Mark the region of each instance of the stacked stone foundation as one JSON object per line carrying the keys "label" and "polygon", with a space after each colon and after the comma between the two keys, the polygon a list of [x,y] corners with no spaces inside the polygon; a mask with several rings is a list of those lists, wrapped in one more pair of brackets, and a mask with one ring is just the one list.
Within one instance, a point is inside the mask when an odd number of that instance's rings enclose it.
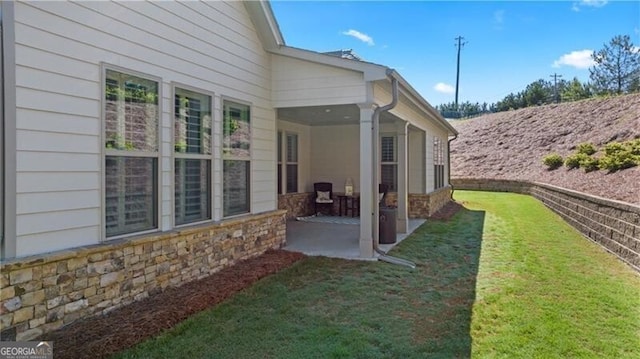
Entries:
{"label": "stacked stone foundation", "polygon": [[82,318],[94,315],[105,314],[115,309],[184,283],[203,278],[239,261],[260,255],[269,249],[281,248],[286,242],[286,228],[285,211],[277,211],[228,220],[218,223],[185,228],[169,232],[111,241],[103,244],[24,258],[15,259],[2,263],[0,279],[0,324],[2,340],[21,341],[30,340]]}
{"label": "stacked stone foundation", "polygon": [[[420,218],[425,219],[430,217],[447,204],[451,199],[451,187],[448,186],[427,194],[411,193],[408,194],[408,211],[409,218]],[[297,217],[306,216],[314,214],[314,199],[312,191],[307,193],[296,193],[279,195],[278,200],[278,208],[287,211],[287,219],[294,219]],[[397,206],[397,192],[388,193],[385,201],[387,206]],[[342,193],[333,193],[333,214],[338,216],[339,210],[338,195],[342,195]]]}

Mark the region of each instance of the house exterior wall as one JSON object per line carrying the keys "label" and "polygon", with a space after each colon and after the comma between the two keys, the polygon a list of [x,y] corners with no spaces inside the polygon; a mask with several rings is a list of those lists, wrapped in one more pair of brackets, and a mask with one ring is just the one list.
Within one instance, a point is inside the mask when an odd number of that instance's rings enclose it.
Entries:
{"label": "house exterior wall", "polygon": [[360,133],[359,125],[338,125],[336,126],[315,126],[311,128],[312,139],[311,148],[311,159],[313,159],[311,166],[311,186],[310,191],[314,191],[312,186],[314,182],[329,182],[333,183],[333,192],[344,192],[344,188],[347,178],[352,178],[354,185],[354,192],[360,192],[359,184],[360,180],[359,172],[360,150],[359,143]]}
{"label": "house exterior wall", "polygon": [[272,54],[271,60],[273,67],[272,90],[273,106],[277,108],[284,107],[314,106],[332,104],[345,104],[362,103],[366,101],[366,86],[363,73],[351,70],[338,68],[332,66],[314,63],[280,55]]}
{"label": "house exterior wall", "polygon": [[184,84],[213,94],[213,219],[222,219],[222,163],[220,150],[222,99],[227,98],[251,104],[252,134],[251,181],[251,213],[259,213],[277,209],[274,137],[276,133],[275,111],[271,105],[271,56],[264,51],[242,2],[15,2],[15,46],[8,51],[15,51],[16,103],[16,178],[17,186],[16,257],[103,242],[103,188],[102,90],[101,67],[103,63],[160,79],[160,86],[159,231],[172,229],[173,206],[172,83]]}
{"label": "house exterior wall", "polygon": [[410,129],[408,133],[408,193],[425,193],[426,183],[426,177],[425,168],[426,164],[425,155],[425,134],[423,131],[413,130]]}

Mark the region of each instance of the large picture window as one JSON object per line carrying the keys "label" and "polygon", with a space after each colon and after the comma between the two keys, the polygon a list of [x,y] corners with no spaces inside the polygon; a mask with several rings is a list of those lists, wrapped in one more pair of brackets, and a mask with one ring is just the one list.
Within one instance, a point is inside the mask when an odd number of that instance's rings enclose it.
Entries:
{"label": "large picture window", "polygon": [[148,230],[157,228],[158,209],[158,124],[159,118],[158,95],[158,82],[133,75],[107,69],[105,75],[105,95],[104,99],[105,131],[105,224],[107,237]]}
{"label": "large picture window", "polygon": [[380,144],[381,150],[381,183],[389,186],[388,189],[391,192],[397,191],[397,161],[396,140],[396,136],[382,136]]}
{"label": "large picture window", "polygon": [[175,158],[174,163],[175,203],[175,222],[178,225],[211,219],[211,102],[211,97],[197,92],[179,88],[175,88],[174,103],[174,144]]}
{"label": "large picture window", "polygon": [[223,216],[231,216],[250,212],[250,160],[251,156],[250,147],[251,141],[250,108],[248,105],[241,104],[230,101],[224,101],[223,106]]}

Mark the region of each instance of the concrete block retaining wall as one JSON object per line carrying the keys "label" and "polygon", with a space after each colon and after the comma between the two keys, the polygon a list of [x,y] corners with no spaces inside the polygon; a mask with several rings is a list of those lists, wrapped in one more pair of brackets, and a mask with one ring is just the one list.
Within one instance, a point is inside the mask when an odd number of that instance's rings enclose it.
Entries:
{"label": "concrete block retaining wall", "polygon": [[30,340],[84,317],[107,313],[112,310],[162,291],[167,288],[205,277],[239,261],[259,255],[269,249],[281,248],[286,242],[286,227],[285,212],[279,210],[267,213],[231,219],[218,223],[190,227],[169,232],[111,241],[103,244],[7,261],[0,266],[0,324],[2,340]]}
{"label": "concrete block retaining wall", "polygon": [[640,271],[640,206],[633,205],[625,202],[611,200],[546,184],[522,181],[486,179],[466,179],[453,179],[452,183],[455,189],[459,189],[512,192],[532,195],[558,214],[566,221],[584,235],[599,244],[638,271]]}

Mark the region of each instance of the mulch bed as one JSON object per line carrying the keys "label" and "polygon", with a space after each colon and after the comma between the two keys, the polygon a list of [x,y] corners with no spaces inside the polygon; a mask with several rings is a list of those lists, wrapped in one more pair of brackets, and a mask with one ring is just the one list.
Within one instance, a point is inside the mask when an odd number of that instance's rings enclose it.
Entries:
{"label": "mulch bed", "polygon": [[131,347],[174,326],[190,316],[221,302],[266,276],[277,272],[304,258],[304,254],[280,250],[271,250],[258,257],[243,261],[203,279],[187,283],[177,288],[170,288],[163,292],[115,310],[104,316],[93,317],[73,323],[58,330],[45,335],[42,340],[54,341],[54,355],[56,359],[67,358],[102,358]]}
{"label": "mulch bed", "polygon": [[451,219],[459,210],[463,208],[462,204],[454,201],[450,201],[433,215],[429,218],[431,219],[447,221]]}

